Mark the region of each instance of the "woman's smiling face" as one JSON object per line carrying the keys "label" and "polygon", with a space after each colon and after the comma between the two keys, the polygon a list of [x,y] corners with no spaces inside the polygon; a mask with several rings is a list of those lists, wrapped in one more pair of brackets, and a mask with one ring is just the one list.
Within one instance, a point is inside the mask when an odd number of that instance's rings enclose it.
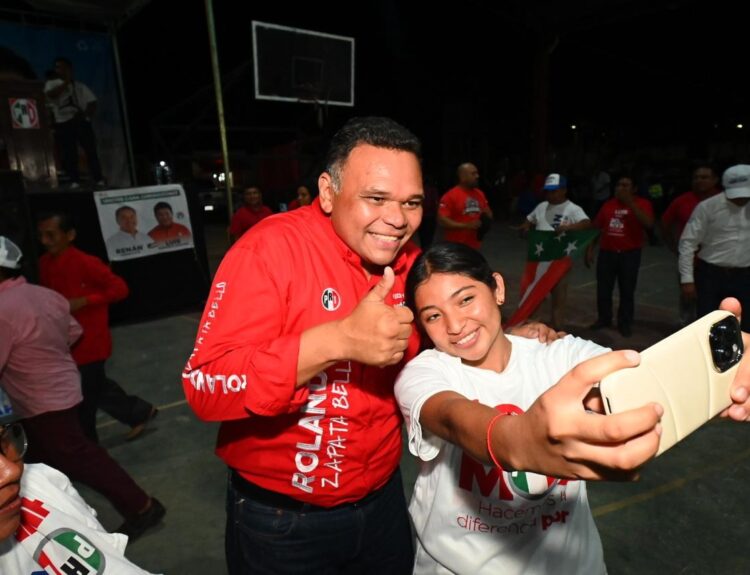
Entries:
{"label": "woman's smiling face", "polygon": [[504,300],[504,282],[499,274],[492,274],[498,286],[493,290],[484,283],[458,273],[433,273],[428,279],[417,287],[414,300],[418,319],[427,334],[438,349],[453,356],[459,357],[465,364],[488,369],[499,369],[502,356],[501,337],[502,333],[501,316],[498,304]]}

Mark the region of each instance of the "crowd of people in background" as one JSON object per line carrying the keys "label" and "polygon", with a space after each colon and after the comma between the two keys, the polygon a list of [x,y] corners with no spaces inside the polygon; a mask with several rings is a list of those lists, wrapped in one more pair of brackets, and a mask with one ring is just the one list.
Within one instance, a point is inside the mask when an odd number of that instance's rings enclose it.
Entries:
{"label": "crowd of people in background", "polygon": [[[564,172],[506,175],[483,187],[478,166],[467,158],[455,167],[455,186],[443,186],[422,177],[420,142],[392,119],[353,118],[335,135],[316,185],[298,184],[290,201],[268,207],[259,184],[248,185],[227,229],[231,246],[217,273],[201,324],[212,327],[199,335],[182,376],[187,401],[201,419],[221,422],[216,452],[229,469],[226,551],[230,573],[285,572],[291,562],[311,570],[350,569],[375,564],[399,574],[413,572],[464,571],[468,561],[524,571],[557,564],[549,550],[582,533],[590,544],[569,557],[571,569],[607,572],[580,478],[596,480],[633,474],[656,453],[660,407],[643,406],[632,419],[614,416],[619,426],[601,441],[603,420],[586,414],[580,392],[610,370],[632,364],[632,358],[556,332],[565,326],[566,277],[551,289],[553,330],[537,323],[508,328],[500,322],[506,292],[501,275],[492,272],[479,252],[495,217],[558,236],[592,228],[598,231],[596,330],[613,327],[612,291],[618,286],[617,330],[627,339],[635,326],[635,292],[643,248],[660,240],[679,253],[679,281],[685,321],[724,305],[724,297],[734,297],[750,310],[750,195],[750,165],[733,165],[719,178],[715,167],[703,162],[693,170],[692,189],[669,203],[671,189],[625,170],[597,170],[578,188]],[[147,492],[97,443],[96,412],[100,408],[129,427],[126,439],[136,439],[159,412],[149,401],[129,394],[106,374],[104,365],[112,352],[107,306],[128,296],[128,286],[102,261],[75,248],[76,230],[67,213],[39,215],[41,287],[28,284],[20,275],[21,251],[10,239],[0,236],[1,382],[23,426],[0,424],[0,468],[7,466],[11,484],[22,484],[20,458],[47,464],[103,493],[125,518],[118,531],[134,539],[160,523],[167,509]],[[480,553],[469,557],[475,536],[445,544],[456,494],[468,488],[455,482],[457,468],[471,464],[455,453],[469,453],[478,465],[525,470],[544,477],[547,495],[560,498],[559,510],[576,518],[550,535],[535,529],[533,538],[514,532],[525,554],[487,538]],[[143,243],[190,237],[190,229],[174,222],[171,204],[161,201],[152,207],[158,224],[146,235],[138,230],[135,210],[125,205],[115,213],[121,234],[144,236]],[[401,455],[402,411],[407,422],[410,449],[423,463],[422,483],[407,513],[398,465]],[[79,499],[66,477],[44,466],[27,470],[27,494],[39,480],[60,489],[59,507]],[[558,437],[544,432],[561,413],[576,420],[576,433]],[[734,391],[734,419],[747,418],[746,394]],[[118,561],[124,544],[105,537],[104,549]],[[231,394],[205,383],[227,373]],[[569,451],[584,453],[595,442],[601,453],[571,462]],[[472,392],[477,382],[498,386],[499,395]],[[278,522],[266,522],[272,516],[298,525],[293,536]],[[409,514],[417,532],[417,549],[412,548]],[[594,262],[595,244],[589,244],[585,262]],[[245,287],[252,283],[255,297],[247,299]],[[430,341],[436,349],[416,356]],[[368,540],[366,548],[354,544],[358,537]],[[442,380],[453,369],[456,380]]]}
{"label": "crowd of people in background", "polygon": [[[498,219],[525,229],[558,229],[554,213],[573,210],[577,215],[565,214],[561,231],[592,227],[599,230],[599,237],[587,249],[585,265],[594,267],[597,281],[597,318],[589,327],[593,330],[615,327],[626,338],[631,336],[636,322],[634,300],[643,247],[664,244],[677,254],[680,237],[697,203],[721,192],[720,170],[710,162],[697,160],[679,176],[673,167],[661,169],[643,158],[635,162],[603,153],[600,165],[589,170],[588,177],[579,169],[549,173],[526,170],[506,158],[492,181],[482,181],[476,164],[468,160],[455,167],[455,183],[451,187],[448,167],[434,172],[447,176],[442,186],[431,173],[424,178],[424,216],[416,239],[421,247],[427,248],[436,240],[454,241],[479,249],[492,221]],[[275,206],[264,206],[259,186],[245,188],[242,205],[235,213],[230,230],[232,241],[260,220],[277,211],[293,210],[313,202],[315,186],[300,184],[291,200]],[[680,323],[686,325],[696,318],[697,289],[693,288],[689,272],[676,282],[680,300]],[[551,325],[564,329],[566,325],[564,313],[567,281],[564,277],[554,287],[550,295]],[[562,178],[561,192],[554,193],[546,183],[552,176]],[[613,311],[612,296],[617,288],[619,307]],[[733,257],[731,262],[743,264],[742,258]],[[272,195],[276,199],[285,197],[277,192]],[[710,305],[715,309],[716,296]]]}

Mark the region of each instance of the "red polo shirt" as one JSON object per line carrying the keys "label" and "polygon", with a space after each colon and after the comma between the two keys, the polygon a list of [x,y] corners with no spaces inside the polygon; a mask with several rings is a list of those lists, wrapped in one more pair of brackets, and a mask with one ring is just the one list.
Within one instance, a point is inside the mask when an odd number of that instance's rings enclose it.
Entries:
{"label": "red polo shirt", "polygon": [[85,296],[88,304],[71,315],[83,326],[83,335],[71,350],[74,359],[78,365],[106,360],[112,354],[112,340],[108,322],[108,304],[124,299],[128,294],[128,287],[124,280],[112,272],[110,268],[99,258],[85,253],[73,246],[69,247],[56,257],[46,254],[40,257],[40,284],[61,294],[68,300]]}
{"label": "red polo shirt", "polygon": [[[353,361],[342,361],[320,373],[306,386],[295,390],[301,332],[315,326],[348,316],[381,277],[367,277],[360,260],[337,235],[316,199],[313,205],[275,216],[256,225],[231,248],[218,270],[200,324],[194,349],[183,373],[183,386],[188,402],[200,418],[221,422],[216,453],[232,468],[256,485],[325,507],[358,500],[385,484],[397,467],[401,456],[401,415],[391,388],[402,365],[381,368],[366,366]],[[396,306],[404,302],[405,277],[419,249],[408,243],[392,265],[397,279],[387,302]],[[418,352],[418,335],[413,332],[405,362]]]}
{"label": "red polo shirt", "polygon": [[232,218],[230,225],[230,234],[238,238],[249,229],[268,216],[272,215],[272,211],[266,206],[262,206],[256,210],[252,209],[243,204],[235,213]]}
{"label": "red polo shirt", "polygon": [[[695,208],[701,200],[696,193],[691,190],[680,195],[672,201],[662,216],[662,223],[669,228],[673,226],[677,226],[677,233],[676,238],[678,241],[686,225]],[[719,193],[719,189],[714,189],[705,199]]]}

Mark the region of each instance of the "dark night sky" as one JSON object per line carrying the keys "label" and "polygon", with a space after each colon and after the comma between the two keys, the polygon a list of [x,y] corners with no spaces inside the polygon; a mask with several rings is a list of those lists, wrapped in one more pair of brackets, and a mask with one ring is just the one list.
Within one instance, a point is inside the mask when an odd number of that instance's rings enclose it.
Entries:
{"label": "dark night sky", "polygon": [[[457,10],[426,14],[425,7],[391,0],[356,7],[349,2],[308,3],[304,6],[284,1],[245,4],[216,0],[214,6],[222,73],[226,75],[246,64],[246,70],[225,94],[228,125],[260,126],[315,131],[315,116],[311,105],[254,101],[252,84],[251,21],[255,20],[356,37],[356,108],[330,107],[324,131],[337,128],[350,114],[389,114],[413,129],[426,143],[427,153],[441,154],[454,133],[469,141],[474,132],[504,153],[526,152],[530,124],[535,30],[541,24],[551,42],[557,37],[550,59],[549,108],[550,144],[567,146],[572,140],[571,122],[590,138],[607,137],[616,147],[674,143],[698,147],[708,139],[737,137],[733,125],[745,119],[749,78],[742,56],[747,54],[744,19],[728,14],[719,3],[688,1],[658,2],[491,2],[467,0]],[[152,155],[150,123],[191,123],[203,111],[206,122],[216,122],[210,103],[213,94],[204,3],[199,0],[183,0],[177,14],[173,2],[154,0],[121,29],[120,40],[124,75],[137,152]],[[174,110],[175,105],[202,90],[203,97]],[[576,8],[561,13],[561,5]]]}

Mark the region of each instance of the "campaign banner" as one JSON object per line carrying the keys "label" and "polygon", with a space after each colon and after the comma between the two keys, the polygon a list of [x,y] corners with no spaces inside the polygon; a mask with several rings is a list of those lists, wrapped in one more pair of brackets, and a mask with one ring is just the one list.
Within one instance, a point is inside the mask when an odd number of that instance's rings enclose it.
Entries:
{"label": "campaign banner", "polygon": [[120,261],[144,257],[177,250],[192,249],[194,245],[187,200],[184,190],[180,184],[163,185],[93,192],[102,234],[110,261]]}

